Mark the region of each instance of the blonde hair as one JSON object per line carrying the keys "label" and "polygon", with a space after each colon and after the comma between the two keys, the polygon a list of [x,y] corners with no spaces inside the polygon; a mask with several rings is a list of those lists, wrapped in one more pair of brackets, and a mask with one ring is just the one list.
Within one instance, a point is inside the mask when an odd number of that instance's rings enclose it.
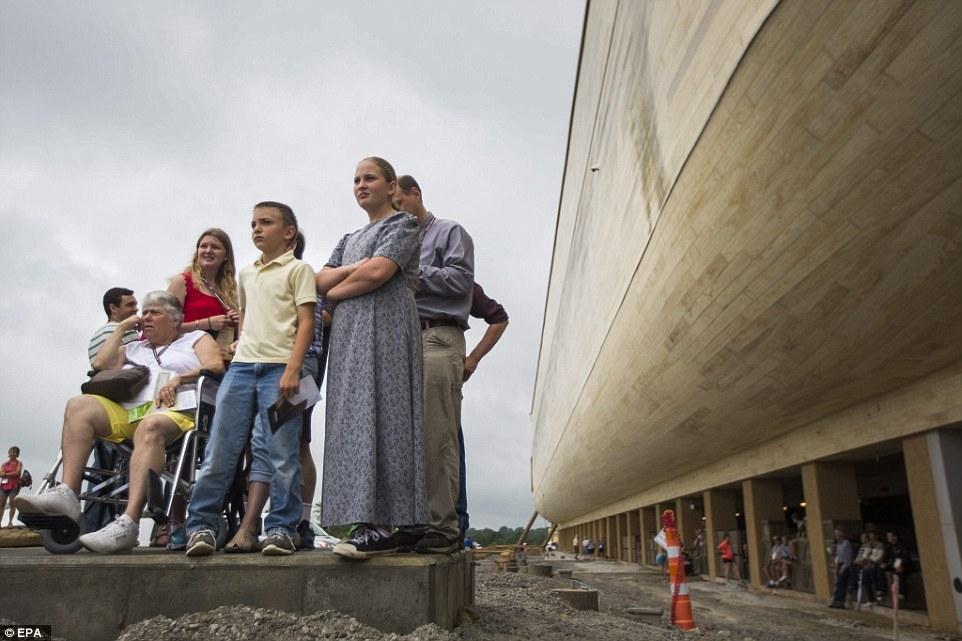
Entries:
{"label": "blonde hair", "polygon": [[212,236],[218,239],[226,250],[225,260],[218,270],[213,287],[217,289],[216,294],[232,309],[238,309],[237,286],[235,272],[235,260],[231,241],[227,233],[218,228],[209,228],[201,233],[197,240],[191,263],[184,269],[191,274],[195,284],[198,286],[204,282],[197,258],[197,250],[204,237]]}

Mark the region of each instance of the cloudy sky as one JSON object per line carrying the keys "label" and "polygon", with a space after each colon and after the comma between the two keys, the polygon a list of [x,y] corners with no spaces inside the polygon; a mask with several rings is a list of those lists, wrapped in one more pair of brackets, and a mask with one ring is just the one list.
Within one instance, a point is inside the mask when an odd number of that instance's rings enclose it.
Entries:
{"label": "cloudy sky", "polygon": [[[253,3],[6,2],[0,8],[0,218],[4,259],[10,270],[0,306],[1,446],[20,445],[27,468],[38,478],[51,466],[58,450],[63,405],[84,380],[88,336],[105,321],[99,300],[109,286],[129,286],[141,298],[185,267],[199,231],[217,225],[230,233],[241,265],[257,257],[248,232],[251,205],[260,200],[281,200],[293,206],[308,237],[307,261],[319,269],[340,236],[366,223],[350,189],[355,165],[363,156],[380,155],[420,180],[427,205],[437,216],[459,220],[475,238],[478,279],[512,316],[508,332],[466,387],[463,417],[468,451],[470,512],[476,528],[523,524],[533,509],[529,493],[530,405],[584,8],[582,0],[405,2]],[[323,435],[315,431],[315,460],[322,461]],[[468,334],[469,349],[481,336],[483,325]]]}

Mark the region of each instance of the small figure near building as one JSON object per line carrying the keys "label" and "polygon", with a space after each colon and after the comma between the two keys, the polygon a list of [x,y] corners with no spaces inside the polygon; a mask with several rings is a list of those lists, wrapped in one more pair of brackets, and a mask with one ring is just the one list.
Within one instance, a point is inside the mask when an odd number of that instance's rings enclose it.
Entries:
{"label": "small figure near building", "polygon": [[15,517],[16,509],[14,498],[19,494],[23,469],[22,463],[19,459],[20,447],[13,446],[8,451],[8,459],[0,467],[0,526],[2,526],[3,512],[9,499],[10,504],[9,511],[9,521],[7,527],[13,527],[13,521]]}

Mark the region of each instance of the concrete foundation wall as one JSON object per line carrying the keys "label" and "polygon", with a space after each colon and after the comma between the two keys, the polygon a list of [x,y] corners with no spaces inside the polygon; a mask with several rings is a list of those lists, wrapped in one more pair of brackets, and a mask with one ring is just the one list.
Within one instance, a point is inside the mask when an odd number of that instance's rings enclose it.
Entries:
{"label": "concrete foundation wall", "polygon": [[9,551],[0,560],[0,575],[17,589],[0,591],[0,612],[4,618],[20,622],[52,625],[54,635],[73,641],[113,641],[123,627],[160,614],[172,618],[225,605],[244,605],[307,614],[330,608],[353,616],[360,621],[384,631],[406,633],[431,621],[449,630],[456,625],[471,593],[470,553],[461,553],[450,557],[411,555],[383,557],[361,562],[348,562],[324,553],[300,554],[285,558],[222,556],[192,562],[182,555],[141,553],[109,557],[88,554],[54,557],[39,549],[22,554]]}

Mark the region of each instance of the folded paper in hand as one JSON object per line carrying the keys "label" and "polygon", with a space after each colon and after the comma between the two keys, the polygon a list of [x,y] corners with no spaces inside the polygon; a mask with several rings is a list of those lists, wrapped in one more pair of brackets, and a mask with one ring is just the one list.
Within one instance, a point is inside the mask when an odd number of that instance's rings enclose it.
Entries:
{"label": "folded paper in hand", "polygon": [[306,376],[301,379],[298,391],[289,399],[280,398],[275,404],[268,408],[268,416],[271,432],[276,433],[284,423],[295,417],[299,416],[308,408],[320,401],[320,393],[315,380],[312,376]]}
{"label": "folded paper in hand", "polygon": [[[160,388],[164,387],[176,373],[172,371],[151,367],[149,383],[142,388],[137,395],[128,401],[121,403],[124,408],[129,409],[138,407],[155,399]],[[163,410],[186,411],[197,407],[196,385],[192,383],[180,386],[177,391],[175,404],[169,407],[156,407],[157,411]]]}

